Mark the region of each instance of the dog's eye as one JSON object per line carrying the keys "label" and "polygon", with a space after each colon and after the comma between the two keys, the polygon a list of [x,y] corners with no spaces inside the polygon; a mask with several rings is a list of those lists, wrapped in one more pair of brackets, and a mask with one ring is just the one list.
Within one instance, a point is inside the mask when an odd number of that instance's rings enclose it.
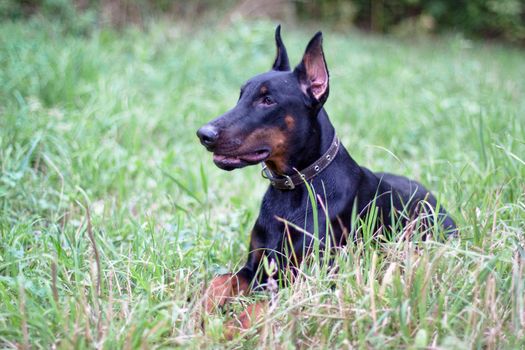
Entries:
{"label": "dog's eye", "polygon": [[273,99],[269,96],[267,95],[262,98],[261,103],[264,105],[268,105],[266,106],[273,105],[275,103]]}

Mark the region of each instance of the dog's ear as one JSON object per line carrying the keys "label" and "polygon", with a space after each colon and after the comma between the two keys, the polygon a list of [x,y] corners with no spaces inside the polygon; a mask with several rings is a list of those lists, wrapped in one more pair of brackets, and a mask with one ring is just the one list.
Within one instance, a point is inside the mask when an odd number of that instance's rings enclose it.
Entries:
{"label": "dog's ear", "polygon": [[278,71],[289,71],[290,69],[289,61],[286,49],[283,43],[281,38],[280,31],[281,25],[277,25],[275,32],[275,37],[276,47],[277,51],[275,60],[272,69]]}
{"label": "dog's ear", "polygon": [[306,49],[301,63],[295,68],[294,73],[298,78],[301,89],[307,96],[314,98],[316,102],[322,105],[327,99],[329,91],[329,75],[322,46],[322,33],[318,32],[309,42]]}

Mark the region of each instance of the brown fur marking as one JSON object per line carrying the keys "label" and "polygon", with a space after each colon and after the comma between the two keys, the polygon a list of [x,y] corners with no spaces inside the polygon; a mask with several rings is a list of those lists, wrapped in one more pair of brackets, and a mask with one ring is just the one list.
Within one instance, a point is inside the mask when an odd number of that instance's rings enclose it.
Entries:
{"label": "brown fur marking", "polygon": [[257,144],[271,146],[272,152],[266,162],[268,167],[274,172],[280,174],[284,173],[286,170],[287,154],[287,135],[280,129],[276,127],[271,128],[264,128],[258,129],[253,132],[244,140],[242,148],[243,149],[238,152],[241,153],[245,150],[253,150]]}
{"label": "brown fur marking", "polygon": [[285,122],[287,126],[288,130],[292,130],[294,128],[295,124],[295,119],[290,115],[286,115],[285,120]]}
{"label": "brown fur marking", "polygon": [[205,309],[207,313],[210,313],[218,307],[222,306],[231,298],[249,291],[249,282],[242,278],[230,273],[217,276],[213,279],[205,293]]}
{"label": "brown fur marking", "polygon": [[224,334],[225,334],[226,339],[231,340],[241,331],[247,330],[256,324],[261,321],[268,308],[268,301],[262,301],[251,304],[241,313],[237,316],[235,320],[229,321],[225,326],[226,329]]}

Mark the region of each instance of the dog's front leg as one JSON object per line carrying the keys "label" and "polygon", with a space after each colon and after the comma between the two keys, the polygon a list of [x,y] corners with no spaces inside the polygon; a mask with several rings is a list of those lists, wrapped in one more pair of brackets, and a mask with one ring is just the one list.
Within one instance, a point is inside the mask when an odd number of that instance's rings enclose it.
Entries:
{"label": "dog's front leg", "polygon": [[[264,238],[264,234],[257,223],[251,233],[250,247],[247,261],[244,267],[235,274],[224,274],[214,278],[205,292],[204,299],[204,309],[208,315],[218,308],[223,306],[229,301],[242,294],[247,295],[253,288],[257,289],[260,281],[256,277],[256,272],[263,257],[266,246]],[[244,311],[237,315],[225,324],[224,333],[225,339],[231,339],[242,331],[250,328],[262,319],[268,306],[267,301],[253,303],[247,306]],[[264,280],[263,276],[259,277]]]}
{"label": "dog's front leg", "polygon": [[258,223],[256,223],[251,233],[250,244],[247,262],[243,268],[236,273],[225,274],[215,277],[211,282],[205,293],[205,311],[209,313],[213,312],[217,307],[221,307],[231,299],[242,294],[249,294],[252,282],[255,278],[255,274],[263,257],[263,253],[266,248],[264,237],[264,231]]}
{"label": "dog's front leg", "polygon": [[245,294],[249,293],[251,281],[242,274],[239,273],[235,274],[230,273],[226,274],[220,275],[212,279],[210,285],[205,292],[204,299],[204,305],[206,313],[212,313],[217,307],[221,307],[231,299],[239,295]]}
{"label": "dog's front leg", "polygon": [[224,334],[227,339],[231,340],[238,334],[242,331],[246,330],[257,324],[258,322],[262,321],[264,316],[268,312],[269,303],[266,301],[260,301],[255,303],[248,305],[243,312],[236,316],[225,325],[225,330]]}

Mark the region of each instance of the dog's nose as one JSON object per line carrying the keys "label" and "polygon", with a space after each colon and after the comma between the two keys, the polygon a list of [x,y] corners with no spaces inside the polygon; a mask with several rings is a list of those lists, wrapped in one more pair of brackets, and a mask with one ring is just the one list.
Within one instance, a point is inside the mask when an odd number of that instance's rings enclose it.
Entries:
{"label": "dog's nose", "polygon": [[207,124],[199,129],[197,132],[197,136],[198,136],[202,144],[207,147],[213,147],[216,143],[218,139],[219,135],[217,128],[211,125]]}

